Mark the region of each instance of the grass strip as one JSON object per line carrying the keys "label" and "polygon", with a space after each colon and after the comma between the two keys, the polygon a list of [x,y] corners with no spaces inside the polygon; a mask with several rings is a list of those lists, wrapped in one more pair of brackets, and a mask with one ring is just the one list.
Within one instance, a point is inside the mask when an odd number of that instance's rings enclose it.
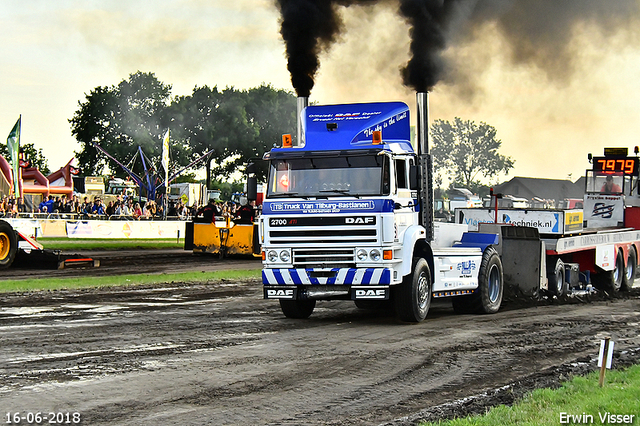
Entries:
{"label": "grass strip", "polygon": [[16,292],[71,289],[94,288],[118,286],[125,286],[148,285],[167,283],[201,283],[225,280],[239,280],[260,279],[261,269],[251,270],[230,270],[206,272],[195,272],[151,274],[135,274],[99,277],[91,276],[72,278],[48,278],[25,280],[0,280],[0,292]]}
{"label": "grass strip", "polygon": [[485,415],[432,423],[421,423],[422,426],[440,425],[445,426],[472,426],[537,425],[583,424],[625,424],[640,425],[640,364],[627,369],[607,371],[605,384],[601,389],[598,384],[599,372],[593,372],[584,377],[576,377],[557,390],[545,389],[535,390],[514,406],[499,406],[492,409]]}
{"label": "grass strip", "polygon": [[38,238],[38,242],[43,245],[45,249],[70,251],[71,250],[110,250],[133,249],[182,249],[184,246],[184,239],[169,238],[167,239],[80,239],[58,238]]}

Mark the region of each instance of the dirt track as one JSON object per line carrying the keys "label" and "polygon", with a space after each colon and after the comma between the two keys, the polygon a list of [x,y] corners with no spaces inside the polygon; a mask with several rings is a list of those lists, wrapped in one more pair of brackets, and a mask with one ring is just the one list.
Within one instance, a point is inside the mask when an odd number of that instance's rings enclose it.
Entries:
{"label": "dirt track", "polygon": [[640,296],[638,290],[622,298],[597,302],[505,309],[492,316],[456,316],[448,303],[434,303],[426,321],[418,325],[401,324],[390,314],[359,310],[350,302],[320,302],[310,320],[297,321],[284,318],[275,302],[262,300],[260,282],[225,282],[206,285],[49,292],[0,295],[0,412],[80,412],[84,424],[210,425],[344,425],[411,424],[423,418],[435,419],[484,411],[486,406],[508,402],[534,387],[557,385],[558,380],[593,369],[599,338],[610,334],[616,343],[615,363],[620,366],[640,359]]}
{"label": "dirt track", "polygon": [[62,252],[63,256],[83,258],[92,258],[100,261],[100,266],[96,268],[88,267],[71,267],[59,270],[51,263],[32,262],[27,259],[20,262],[8,269],[0,270],[0,279],[44,278],[50,277],[107,276],[141,273],[163,273],[197,271],[209,271],[235,269],[261,269],[261,259],[253,258],[233,258],[221,259],[217,256],[211,255],[198,255],[191,252],[179,249],[163,249],[161,250],[127,250],[87,251],[78,253],[68,252]]}

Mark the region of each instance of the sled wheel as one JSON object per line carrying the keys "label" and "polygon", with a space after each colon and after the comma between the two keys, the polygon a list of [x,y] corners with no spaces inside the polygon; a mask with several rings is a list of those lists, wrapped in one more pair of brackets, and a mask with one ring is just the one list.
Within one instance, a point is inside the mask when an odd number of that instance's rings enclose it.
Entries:
{"label": "sled wheel", "polygon": [[395,308],[398,318],[403,321],[410,322],[420,322],[426,318],[430,306],[432,285],[429,265],[425,259],[421,258],[414,258],[412,273],[404,277],[403,282],[397,287],[395,295]]}
{"label": "sled wheel", "polygon": [[621,288],[624,291],[630,291],[634,285],[635,277],[637,269],[637,254],[635,249],[633,246],[629,248],[627,259],[627,262]]}
{"label": "sled wheel", "polygon": [[557,297],[560,297],[566,294],[567,288],[567,284],[565,280],[564,262],[558,258],[554,268],[548,270],[549,292]]}
{"label": "sled wheel", "polygon": [[16,234],[11,225],[4,221],[0,221],[0,269],[8,268],[14,261],[17,251],[17,239]]}
{"label": "sled wheel", "polygon": [[477,297],[479,301],[479,313],[484,313],[488,314],[498,312],[501,305],[503,294],[503,267],[499,256],[495,248],[489,246],[483,254],[482,263],[479,272],[479,284]]}
{"label": "sled wheel", "polygon": [[603,290],[615,293],[621,289],[622,283],[625,273],[622,251],[618,251],[616,258],[615,268],[610,271],[601,270],[593,276],[593,281],[595,286]]}
{"label": "sled wheel", "polygon": [[315,307],[316,303],[316,299],[306,300],[294,300],[280,299],[280,303],[281,309],[284,315],[289,318],[300,319],[305,319],[309,317],[312,313]]}

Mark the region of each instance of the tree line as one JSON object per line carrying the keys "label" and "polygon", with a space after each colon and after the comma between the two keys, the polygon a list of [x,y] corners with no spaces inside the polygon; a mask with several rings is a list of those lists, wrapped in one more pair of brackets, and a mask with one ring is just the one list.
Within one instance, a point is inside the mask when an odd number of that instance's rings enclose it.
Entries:
{"label": "tree line", "polygon": [[[97,149],[96,144],[140,176],[144,175],[143,159],[139,155],[139,146],[146,159],[146,166],[159,176],[165,176],[161,165],[162,139],[166,131],[170,129],[170,161],[172,174],[212,151],[204,160],[194,166],[195,170],[206,167],[208,188],[212,179],[226,179],[235,171],[244,169],[248,163],[256,161],[278,141],[282,134],[295,132],[296,126],[296,97],[290,92],[273,88],[267,84],[247,90],[240,90],[230,87],[221,90],[216,87],[196,86],[189,96],[171,96],[171,86],[158,80],[154,73],[137,72],[114,86],[94,88],[86,97],[70,121],[72,133],[82,148],[75,153],[81,173],[85,175],[103,174],[107,171],[113,175],[123,177],[127,175],[124,169]],[[264,180],[266,174],[266,165],[257,162],[257,177]]]}
{"label": "tree line", "polygon": [[[237,170],[243,171],[248,163],[255,162],[258,180],[266,179],[267,165],[257,160],[276,143],[280,142],[281,134],[296,132],[296,96],[291,92],[275,88],[267,84],[247,90],[240,90],[230,87],[220,90],[216,87],[196,86],[189,96],[171,96],[171,86],[158,80],[154,74],[137,72],[114,86],[94,88],[86,97],[70,120],[72,133],[82,147],[76,154],[82,175],[102,174],[108,169],[112,175],[124,177],[127,172],[96,148],[96,143],[140,176],[144,174],[142,159],[138,157],[139,147],[150,162],[154,173],[163,176],[160,164],[163,134],[170,129],[170,148],[173,170],[181,169],[213,149],[211,154],[193,169],[206,168],[207,187],[211,188],[212,181],[225,181]],[[450,186],[464,187],[478,193],[484,192],[480,177],[490,179],[507,172],[514,166],[514,160],[498,153],[502,142],[496,137],[497,129],[485,123],[478,124],[455,117],[453,122],[436,119],[430,127],[435,180],[436,186],[440,187],[445,176],[451,181]]]}

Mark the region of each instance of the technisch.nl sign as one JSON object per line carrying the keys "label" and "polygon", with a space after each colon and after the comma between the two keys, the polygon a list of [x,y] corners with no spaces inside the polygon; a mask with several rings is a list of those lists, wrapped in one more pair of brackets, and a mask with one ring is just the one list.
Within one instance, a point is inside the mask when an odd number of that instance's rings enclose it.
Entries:
{"label": "technisch.nl sign", "polygon": [[[540,234],[555,234],[559,235],[582,230],[583,224],[583,212],[580,210],[514,210],[498,209],[498,223],[503,223],[518,226],[525,226],[537,228]],[[456,209],[456,223],[465,224],[468,226],[470,231],[477,231],[479,223],[494,223],[496,212],[492,209]]]}

